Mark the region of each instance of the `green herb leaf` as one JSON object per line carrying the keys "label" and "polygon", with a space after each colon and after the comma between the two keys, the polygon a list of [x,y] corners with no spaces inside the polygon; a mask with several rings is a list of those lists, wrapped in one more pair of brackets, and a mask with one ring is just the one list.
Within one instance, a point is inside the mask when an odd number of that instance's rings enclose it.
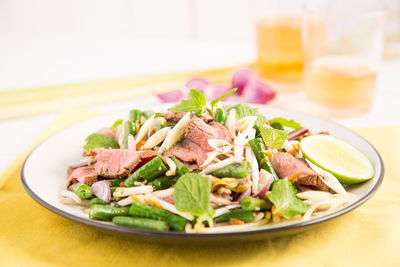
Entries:
{"label": "green herb leaf", "polygon": [[226,93],[215,99],[210,102],[211,109],[212,111],[214,110],[214,106],[220,101],[230,95],[236,92],[237,90],[237,88],[234,88],[232,89]]}
{"label": "green herb leaf", "polygon": [[195,112],[197,116],[200,116],[206,109],[206,99],[204,95],[199,91],[192,89],[191,88],[189,95],[190,98],[187,100],[181,100],[181,101],[178,105],[171,108],[168,110],[175,112]]}
{"label": "green herb leaf", "polygon": [[265,125],[263,125],[263,126],[259,128],[260,133],[264,143],[265,144],[267,148],[273,149],[277,149],[281,148],[287,138],[288,134],[288,132],[276,129],[270,128]]}
{"label": "green herb leaf", "polygon": [[116,131],[118,126],[122,124],[123,120],[121,119],[116,121],[115,121],[111,128],[115,131]]}
{"label": "green herb leaf", "polygon": [[205,218],[212,225],[212,218],[215,212],[210,203],[211,183],[208,179],[203,176],[199,174],[193,173],[187,173],[179,178],[175,185],[174,190],[174,199],[175,207],[180,211],[189,213],[195,216],[200,216]]}
{"label": "green herb leaf", "polygon": [[93,133],[86,138],[86,143],[83,147],[83,149],[87,152],[88,152],[92,149],[97,148],[109,148],[118,149],[119,147],[118,143],[112,138],[106,135],[98,133]]}
{"label": "green herb leaf", "polygon": [[281,179],[274,182],[271,193],[268,195],[268,199],[274,204],[276,208],[273,213],[276,214],[281,213],[283,217],[288,219],[292,218],[298,214],[303,214],[309,209],[309,205],[300,200],[296,195],[299,191],[286,177],[285,179]]}
{"label": "green herb leaf", "polygon": [[288,120],[284,118],[280,117],[279,118],[275,118],[269,121],[272,127],[278,129],[283,130],[283,127],[289,127],[295,130],[303,128],[302,127],[300,124],[293,120]]}
{"label": "green herb leaf", "polygon": [[245,104],[238,104],[231,107],[234,108],[236,111],[236,113],[239,119],[249,116],[256,116],[257,118],[255,125],[258,129],[259,128],[264,125],[267,120],[265,116],[261,115],[258,111],[258,108],[252,108],[249,106]]}

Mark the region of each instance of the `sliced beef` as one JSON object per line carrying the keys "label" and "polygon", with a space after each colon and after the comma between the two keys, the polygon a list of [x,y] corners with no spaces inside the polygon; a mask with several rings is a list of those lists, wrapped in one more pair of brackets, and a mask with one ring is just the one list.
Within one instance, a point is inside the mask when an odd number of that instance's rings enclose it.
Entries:
{"label": "sliced beef", "polygon": [[166,120],[168,125],[173,125],[177,124],[182,117],[187,113],[183,112],[178,112],[168,111],[164,113],[163,114],[163,115]]}
{"label": "sliced beef", "polygon": [[208,139],[222,139],[230,142],[232,138],[228,129],[219,123],[217,122],[212,122],[208,124],[198,117],[194,117],[190,122],[186,130],[185,137],[182,142],[179,143],[172,147],[167,153],[172,155],[183,161],[191,163],[196,163],[200,166],[204,161],[207,157],[206,153],[212,151],[213,149],[208,143]]}
{"label": "sliced beef", "polygon": [[305,161],[301,159],[296,158],[292,155],[288,153],[280,152],[274,155],[271,160],[272,165],[277,174],[281,178],[288,177],[295,174],[300,173],[292,182],[296,185],[303,185],[313,189],[325,191],[329,191],[329,189],[323,182],[317,173],[313,171]]}
{"label": "sliced beef", "polygon": [[73,170],[70,175],[68,179],[67,188],[72,184],[76,182],[79,182],[84,184],[91,185],[98,180],[98,175],[96,171],[93,166],[88,166],[86,167],[80,167]]}
{"label": "sliced beef", "polygon": [[111,178],[124,178],[131,174],[134,170],[138,168],[146,162],[151,159],[160,155],[156,152],[151,150],[147,151],[135,151],[124,149],[110,149],[98,148],[90,151],[89,156],[94,156],[95,163],[94,168],[99,175],[104,177]]}

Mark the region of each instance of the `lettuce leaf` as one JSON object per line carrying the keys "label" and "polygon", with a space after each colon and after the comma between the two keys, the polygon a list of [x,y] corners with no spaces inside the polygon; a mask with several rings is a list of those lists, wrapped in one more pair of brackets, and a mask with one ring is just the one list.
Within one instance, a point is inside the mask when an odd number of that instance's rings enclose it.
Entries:
{"label": "lettuce leaf", "polygon": [[119,144],[112,138],[106,135],[98,133],[93,133],[86,138],[86,144],[82,148],[86,151],[84,152],[88,152],[92,149],[99,148],[106,148],[106,149],[110,148],[117,149],[119,148]]}
{"label": "lettuce leaf", "polygon": [[276,129],[270,128],[265,125],[263,125],[263,126],[259,128],[260,133],[263,141],[266,147],[272,149],[278,149],[282,147],[282,146],[285,142],[288,136],[288,132]]}
{"label": "lettuce leaf", "polygon": [[277,118],[275,118],[269,121],[271,126],[274,128],[281,130],[283,130],[283,127],[289,127],[295,130],[303,128],[300,124],[293,120],[289,120],[281,117]]}

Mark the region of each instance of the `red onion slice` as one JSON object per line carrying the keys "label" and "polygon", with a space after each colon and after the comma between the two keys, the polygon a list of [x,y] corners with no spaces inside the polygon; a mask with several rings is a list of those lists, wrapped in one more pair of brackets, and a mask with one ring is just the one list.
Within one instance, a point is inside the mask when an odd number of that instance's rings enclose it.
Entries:
{"label": "red onion slice", "polygon": [[237,88],[237,94],[240,95],[243,93],[245,87],[250,83],[259,79],[258,75],[254,70],[248,69],[241,69],[236,71],[233,75],[232,80],[232,88]]}
{"label": "red onion slice", "polygon": [[265,84],[259,81],[254,81],[248,84],[247,84],[243,91],[242,98],[245,102],[261,104],[264,104],[271,100],[275,97],[275,91]]}
{"label": "red onion slice", "polygon": [[[70,169],[75,169],[81,167],[88,166],[89,158],[90,157],[86,157],[74,163],[69,166]],[[92,163],[94,162],[93,160]]]}
{"label": "red onion slice", "polygon": [[110,187],[108,182],[104,180],[102,180],[92,184],[91,189],[92,189],[92,193],[98,197],[99,198],[107,202],[107,203],[110,202],[111,196],[111,192]]}
{"label": "red onion slice", "polygon": [[208,81],[202,78],[194,78],[188,81],[187,80],[186,86],[185,86],[187,90],[194,89],[200,91],[203,93],[204,93],[205,87],[210,84],[209,83]]}
{"label": "red onion slice", "polygon": [[292,141],[290,140],[294,140],[302,136],[303,136],[309,132],[309,130],[305,128],[302,128],[297,130],[290,132],[292,133],[289,133],[287,140]]}
{"label": "red onion slice", "polygon": [[175,90],[171,91],[164,93],[157,94],[157,97],[163,102],[167,102],[165,103],[172,102],[176,102],[180,101],[183,97],[183,94],[181,90]]}
{"label": "red onion slice", "polygon": [[251,187],[250,187],[244,191],[239,197],[237,200],[240,204],[243,199],[244,198],[251,195]]}
{"label": "red onion slice", "polygon": [[259,185],[258,183],[260,189],[259,192],[253,197],[260,198],[264,198],[266,194],[274,180],[274,177],[268,172],[263,169],[260,170]]}

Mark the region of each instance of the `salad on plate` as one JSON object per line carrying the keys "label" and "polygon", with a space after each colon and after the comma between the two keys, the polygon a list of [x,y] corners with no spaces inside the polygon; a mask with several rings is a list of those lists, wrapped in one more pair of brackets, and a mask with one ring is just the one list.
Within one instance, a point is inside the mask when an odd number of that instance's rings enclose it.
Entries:
{"label": "salad on plate", "polygon": [[133,227],[161,231],[178,231],[190,233],[211,233],[245,231],[264,226],[299,220],[305,220],[337,210],[354,200],[355,195],[346,191],[344,184],[362,183],[374,177],[374,168],[366,156],[351,145],[324,132],[311,132],[306,126],[288,118],[267,118],[256,109],[246,104],[225,104],[220,101],[234,93],[234,89],[208,103],[202,92],[191,89],[188,99],[182,101],[167,110],[158,112],[132,109],[126,119],[117,120],[113,125],[99,130],[87,136],[82,158],[68,168],[66,189],[60,192],[61,202],[87,207],[88,217],[93,220],[109,221],[119,226]]}

